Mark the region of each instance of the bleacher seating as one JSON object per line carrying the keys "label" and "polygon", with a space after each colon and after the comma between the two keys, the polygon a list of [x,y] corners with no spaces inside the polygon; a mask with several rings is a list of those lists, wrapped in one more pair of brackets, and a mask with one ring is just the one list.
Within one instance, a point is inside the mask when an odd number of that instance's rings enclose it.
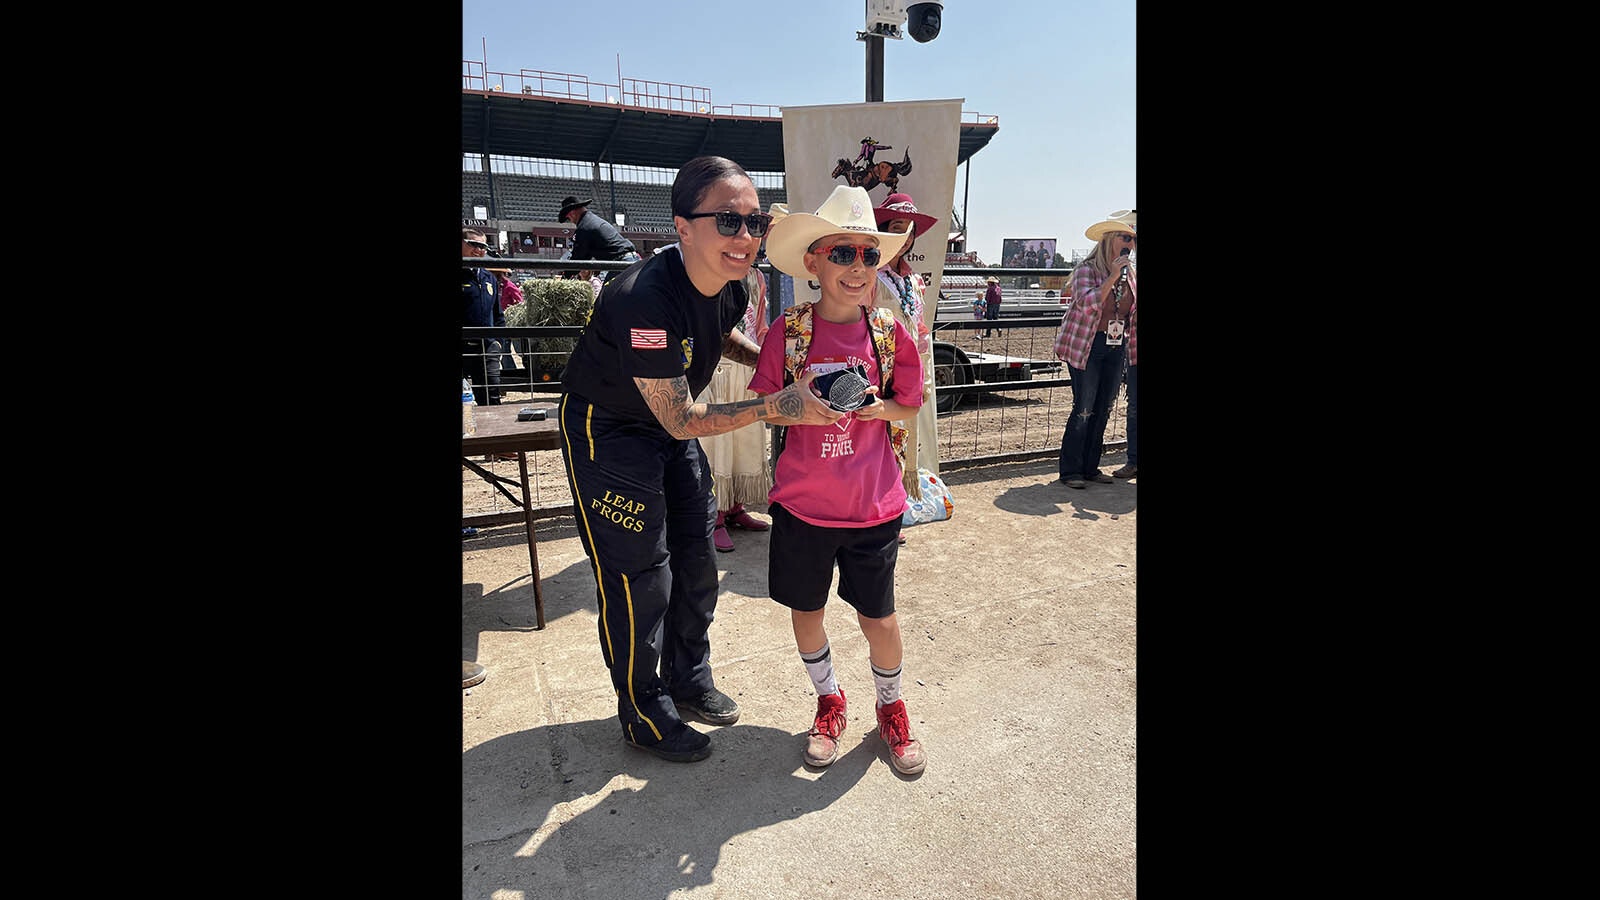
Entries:
{"label": "bleacher seating", "polygon": [[488,201],[489,193],[487,178],[483,173],[463,171],[462,176],[462,218],[474,218],[473,213],[474,200]]}
{"label": "bleacher seating", "polygon": [[502,218],[519,219],[530,219],[537,215],[538,207],[535,188],[530,178],[523,176],[502,173],[495,176],[495,186],[498,193],[498,210]]}
{"label": "bleacher seating", "polygon": [[786,188],[766,188],[758,187],[757,192],[762,211],[769,211],[773,203],[787,203]]}
{"label": "bleacher seating", "polygon": [[529,218],[539,221],[556,222],[562,200],[569,196],[574,196],[581,200],[594,198],[596,202],[590,208],[603,215],[609,211],[602,202],[601,196],[597,194],[595,184],[592,180],[550,177],[546,176],[527,176],[533,186],[535,205]]}

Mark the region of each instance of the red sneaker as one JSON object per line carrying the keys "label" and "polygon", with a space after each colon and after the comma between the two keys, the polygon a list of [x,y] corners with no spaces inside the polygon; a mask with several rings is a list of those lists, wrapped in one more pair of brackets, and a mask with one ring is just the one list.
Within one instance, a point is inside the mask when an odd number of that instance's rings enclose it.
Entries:
{"label": "red sneaker", "polygon": [[826,767],[836,761],[839,755],[839,739],[843,736],[846,725],[846,700],[842,687],[837,693],[818,696],[818,709],[812,729],[809,733],[804,758],[807,764],[818,767]]}
{"label": "red sneaker", "polygon": [[890,761],[899,772],[910,775],[921,773],[927,764],[920,742],[910,736],[909,721],[903,700],[898,700],[891,704],[877,707],[877,718],[879,725],[879,734],[890,750]]}

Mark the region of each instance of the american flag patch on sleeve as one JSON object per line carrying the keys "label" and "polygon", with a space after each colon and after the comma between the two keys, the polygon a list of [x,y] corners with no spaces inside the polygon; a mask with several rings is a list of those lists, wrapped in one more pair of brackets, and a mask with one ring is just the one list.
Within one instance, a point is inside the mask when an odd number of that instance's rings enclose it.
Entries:
{"label": "american flag patch on sleeve", "polygon": [[666,333],[664,329],[650,329],[630,328],[631,348],[636,349],[666,349],[667,345]]}

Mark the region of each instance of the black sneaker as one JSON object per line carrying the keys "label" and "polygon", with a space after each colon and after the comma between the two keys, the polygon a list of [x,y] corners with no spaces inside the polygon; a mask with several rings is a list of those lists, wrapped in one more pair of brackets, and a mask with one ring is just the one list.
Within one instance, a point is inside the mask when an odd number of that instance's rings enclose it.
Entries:
{"label": "black sneaker", "polygon": [[680,713],[689,712],[693,713],[703,721],[713,725],[730,725],[736,722],[740,715],[740,710],[736,702],[714,687],[695,699],[675,699],[674,703]]}
{"label": "black sneaker", "polygon": [[[712,751],[710,737],[680,722],[675,724],[677,729],[668,731],[661,741],[649,744],[636,742],[628,733],[628,729],[624,729],[624,741],[632,746],[649,752],[665,760],[675,762],[692,762],[702,760],[710,756]],[[641,725],[637,727],[648,734],[648,729]]]}

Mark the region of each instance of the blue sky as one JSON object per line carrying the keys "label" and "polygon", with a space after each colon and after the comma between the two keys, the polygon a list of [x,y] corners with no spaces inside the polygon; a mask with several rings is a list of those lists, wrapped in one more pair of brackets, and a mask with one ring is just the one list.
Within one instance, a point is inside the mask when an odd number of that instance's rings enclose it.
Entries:
{"label": "blue sky", "polygon": [[[966,200],[969,246],[988,264],[998,263],[1003,238],[1057,238],[1063,255],[1092,246],[1082,231],[1112,211],[1136,207],[1136,3],[1102,0],[947,0],[940,35],[931,42],[884,40],[884,101],[962,99],[963,119],[975,114],[999,116],[999,133],[972,161],[969,183],[966,164],[957,169],[954,201],[958,211]],[[865,0],[809,0],[788,4],[704,0],[678,5],[622,0],[589,4],[463,1],[462,60],[487,61],[489,71],[541,70],[586,76],[591,82],[615,84],[620,63],[622,77],[708,87],[713,105],[805,106],[866,101],[866,44],[854,36],[865,27]]]}

